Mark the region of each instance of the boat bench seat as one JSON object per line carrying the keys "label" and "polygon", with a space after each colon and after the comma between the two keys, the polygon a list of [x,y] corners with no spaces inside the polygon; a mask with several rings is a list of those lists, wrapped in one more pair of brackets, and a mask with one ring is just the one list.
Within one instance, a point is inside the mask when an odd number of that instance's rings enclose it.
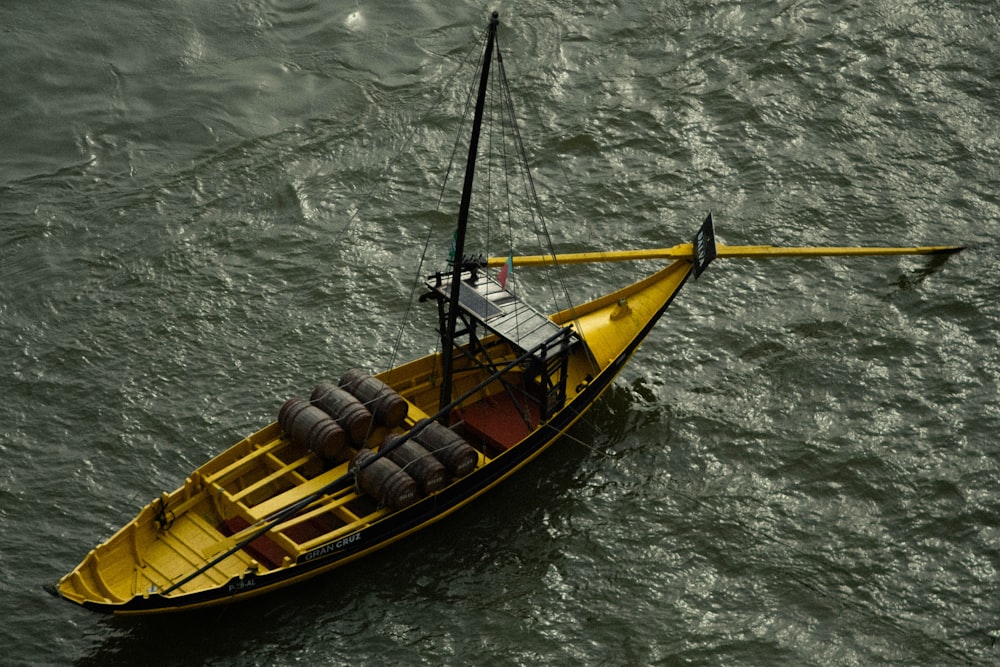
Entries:
{"label": "boat bench seat", "polygon": [[247,507],[247,513],[255,522],[267,517],[302,499],[318,492],[323,488],[345,474],[348,470],[343,466],[337,466],[294,487],[256,505]]}
{"label": "boat bench seat", "polygon": [[[269,535],[262,535],[252,541],[243,548],[249,555],[269,569],[273,569],[281,565],[289,553],[277,543]],[[241,516],[231,518],[224,522],[224,533],[230,536],[238,533],[252,525]]]}
{"label": "boat bench seat", "polygon": [[[337,466],[327,471],[253,506],[246,506],[247,516],[255,522],[271,515],[300,500],[316,493],[326,486],[347,473],[347,468],[343,466]],[[411,424],[427,418],[427,414],[411,402],[407,401],[408,405],[407,419]]]}

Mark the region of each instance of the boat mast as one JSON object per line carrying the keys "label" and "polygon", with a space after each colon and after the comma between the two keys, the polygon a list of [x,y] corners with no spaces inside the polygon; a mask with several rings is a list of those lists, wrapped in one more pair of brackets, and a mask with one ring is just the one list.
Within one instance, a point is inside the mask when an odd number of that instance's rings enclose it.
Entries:
{"label": "boat mast", "polygon": [[[484,111],[486,92],[498,21],[498,11],[493,11],[490,18],[473,121],[471,137],[458,218],[458,225],[455,239],[450,294],[446,325],[442,340],[442,379],[440,405],[446,405],[451,402],[452,386],[453,347],[458,315],[461,275],[464,263],[464,246],[470,206],[479,139]],[[447,421],[447,415],[442,418]]]}

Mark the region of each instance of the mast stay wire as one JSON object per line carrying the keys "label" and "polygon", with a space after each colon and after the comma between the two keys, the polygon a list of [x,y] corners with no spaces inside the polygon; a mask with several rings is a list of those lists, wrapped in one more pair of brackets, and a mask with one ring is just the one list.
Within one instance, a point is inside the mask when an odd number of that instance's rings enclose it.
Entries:
{"label": "mast stay wire", "polygon": [[[384,371],[395,368],[403,334],[409,322],[413,310],[416,292],[420,284],[434,230],[430,227],[426,233],[420,257],[411,282],[411,289]],[[456,132],[449,161],[440,188],[435,209],[440,212],[451,174],[461,145],[461,137],[469,115],[469,110],[473,102],[475,89],[474,85],[469,87],[459,127]],[[484,41],[484,36],[488,28],[481,30],[481,38],[467,51],[465,56],[442,87],[437,98],[421,119],[425,119],[437,106],[450,84],[461,70],[466,67],[469,60],[478,45]],[[412,142],[416,129],[421,124],[418,120],[403,146],[387,167],[386,172],[401,157]],[[476,73],[480,71],[483,63],[479,62]],[[375,193],[371,192],[365,202]]]}
{"label": "mast stay wire", "polygon": [[[518,156],[523,166],[522,179],[526,194],[534,205],[528,208],[537,235],[542,239],[542,244],[552,258],[556,281],[569,310],[573,321],[578,321],[574,302],[570,295],[565,272],[557,259],[557,255],[529,165],[528,159],[518,124],[511,90],[500,48],[499,39],[496,41],[497,63],[503,96],[503,102],[511,124],[511,131]],[[555,285],[550,284],[553,300],[558,309],[558,297]],[[576,326],[577,334],[583,337],[582,327]],[[599,367],[592,358],[591,363],[595,370]],[[540,115],[535,107],[535,113],[540,119]],[[584,339],[585,349],[590,349]],[[535,224],[535,214],[539,220]]]}
{"label": "mast stay wire", "polygon": [[[389,173],[415,141],[418,127],[441,105],[446,93],[459,73],[468,67],[468,63],[483,40],[474,41],[451,73],[439,88],[438,93],[426,110],[413,125],[400,147],[390,159],[382,171],[383,175]],[[347,220],[331,236],[330,246],[336,248],[344,242],[362,211],[364,211],[380,189],[386,187],[387,180],[381,177],[363,196]],[[418,278],[423,269],[432,233],[430,229],[425,241],[408,303],[391,349],[388,368],[393,367],[412,308],[413,295],[417,288]],[[247,360],[251,359],[276,335],[274,326],[263,330],[244,350],[240,357],[232,362],[235,370],[240,371]],[[437,209],[440,209],[459,145],[457,137],[438,198]],[[216,413],[215,405],[223,400],[217,391],[211,400],[207,401],[198,415],[202,422],[210,415]],[[286,298],[271,321],[278,322],[283,321],[292,307],[295,297],[294,293]],[[325,254],[320,253],[313,267],[313,274],[319,274],[328,263]],[[466,109],[461,118],[463,127],[468,115],[469,98],[466,99]],[[483,36],[486,29],[480,31]]]}

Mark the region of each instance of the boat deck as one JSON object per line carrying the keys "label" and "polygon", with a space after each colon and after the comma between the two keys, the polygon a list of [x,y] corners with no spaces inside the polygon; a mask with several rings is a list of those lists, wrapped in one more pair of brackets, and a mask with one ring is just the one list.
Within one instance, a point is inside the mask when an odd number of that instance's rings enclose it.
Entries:
{"label": "boat deck", "polygon": [[[317,472],[309,466],[316,464],[314,455],[304,455],[287,441],[278,428],[241,443],[231,461],[221,460],[205,466],[193,476],[188,485],[197,488],[202,504],[188,512],[165,535],[157,549],[173,550],[167,560],[190,563],[182,569],[193,570],[196,563],[223,553],[252,533],[252,525],[263,525],[283,509],[317,494],[346,473],[347,463]],[[352,486],[319,497],[295,515],[280,520],[265,533],[244,546],[233,561],[238,570],[262,568],[268,570],[294,565],[302,554],[356,532],[392,512]],[[234,574],[225,575],[213,569],[182,587],[180,591],[195,590],[209,583],[218,584]],[[411,403],[407,419],[407,429],[428,415]],[[156,585],[163,589],[179,576],[156,577]],[[490,460],[481,456],[480,465]]]}
{"label": "boat deck", "polygon": [[[246,575],[293,567],[306,555],[365,529],[394,512],[352,485],[322,493],[347,473],[347,462],[330,467],[317,456],[290,440],[275,423],[244,439],[191,474],[182,487],[150,503],[121,533],[100,547],[70,577],[65,590],[70,598],[116,604],[137,596],[169,591],[170,597],[231,585]],[[476,467],[481,467],[528,435],[540,422],[538,405],[520,390],[500,390],[500,383],[458,411],[455,428],[477,452]],[[407,399],[410,407],[402,430],[410,429],[429,415]],[[411,375],[406,395],[423,395],[429,376]],[[281,517],[279,512],[304,500],[309,501],[296,513]],[[519,375],[504,386],[521,387]]]}
{"label": "boat deck", "polygon": [[540,421],[538,405],[535,401],[525,399],[519,400],[508,391],[487,397],[474,404],[456,410],[456,416],[459,421],[457,425],[473,439],[479,439],[491,449],[499,452],[510,448],[529,435],[538,425]]}
{"label": "boat deck", "polygon": [[[465,272],[460,283],[459,296],[460,307],[476,321],[523,353],[547,343],[555,349],[560,345],[572,345],[579,339],[573,335],[567,342],[559,336],[563,328],[500,285],[497,280],[483,273]],[[426,284],[439,299],[447,300],[451,291],[451,276],[441,275]],[[544,356],[553,351],[547,347]]]}

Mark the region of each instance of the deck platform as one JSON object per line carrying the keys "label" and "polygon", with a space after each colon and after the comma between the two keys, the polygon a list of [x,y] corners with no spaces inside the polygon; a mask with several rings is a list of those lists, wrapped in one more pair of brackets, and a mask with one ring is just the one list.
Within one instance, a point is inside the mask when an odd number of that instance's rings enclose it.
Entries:
{"label": "deck platform", "polygon": [[[572,346],[578,339],[575,333],[566,338],[558,337],[563,328],[500,285],[496,279],[481,272],[465,272],[460,283],[459,306],[477,322],[524,353],[548,342],[551,347],[547,348],[541,356],[547,356],[564,351],[559,346]],[[451,290],[451,276],[441,275],[426,284],[439,299],[448,300]]]}

